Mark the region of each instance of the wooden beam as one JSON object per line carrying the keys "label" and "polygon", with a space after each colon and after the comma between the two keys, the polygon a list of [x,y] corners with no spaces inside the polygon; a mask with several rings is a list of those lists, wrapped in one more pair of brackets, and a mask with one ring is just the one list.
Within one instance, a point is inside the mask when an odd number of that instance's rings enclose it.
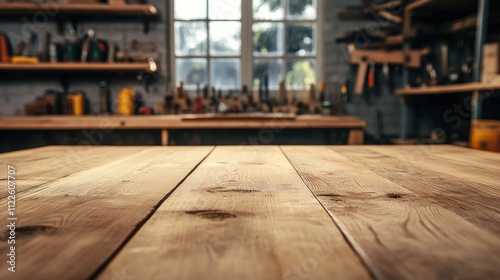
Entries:
{"label": "wooden beam", "polygon": [[429,52],[428,48],[423,50],[396,51],[376,50],[356,50],[350,53],[349,60],[350,58],[350,63],[355,64],[369,63],[371,62],[379,64],[382,63],[394,64],[405,65],[409,67],[416,68],[421,67],[421,56]]}

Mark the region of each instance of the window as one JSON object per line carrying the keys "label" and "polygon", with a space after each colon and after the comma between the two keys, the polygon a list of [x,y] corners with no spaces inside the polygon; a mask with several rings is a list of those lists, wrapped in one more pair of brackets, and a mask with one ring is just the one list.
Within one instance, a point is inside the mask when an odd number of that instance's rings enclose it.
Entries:
{"label": "window", "polygon": [[176,82],[184,81],[187,89],[195,89],[198,83],[202,86],[207,85],[224,90],[238,90],[243,84],[257,88],[264,76],[269,77],[269,85],[272,90],[277,90],[280,80],[285,79],[287,86],[298,89],[305,85],[317,82],[318,64],[318,27],[317,0],[172,0],[172,22],[173,28],[172,49],[173,75]]}

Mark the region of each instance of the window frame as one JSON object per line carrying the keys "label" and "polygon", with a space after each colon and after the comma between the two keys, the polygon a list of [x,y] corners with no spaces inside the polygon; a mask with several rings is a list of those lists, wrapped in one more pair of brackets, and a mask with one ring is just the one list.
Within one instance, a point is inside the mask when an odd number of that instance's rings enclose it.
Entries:
{"label": "window frame", "polygon": [[[253,18],[253,0],[241,0],[241,30],[241,52],[239,56],[231,56],[211,55],[208,49],[206,55],[198,56],[194,55],[184,56],[177,56],[175,53],[175,22],[204,22],[207,26],[207,48],[210,48],[210,22],[234,22],[239,20],[210,20],[208,14],[208,0],[204,0],[207,2],[207,19],[181,20],[175,19],[174,1],[187,1],[185,0],[170,0],[168,4],[169,6],[169,34],[168,38],[170,43],[169,56],[170,71],[169,75],[171,84],[175,86],[176,80],[176,58],[201,58],[207,60],[207,80],[211,85],[211,60],[223,58],[232,59],[236,58],[241,60],[240,79],[242,85],[246,85],[249,90],[253,90],[253,67],[254,59],[268,60],[279,59],[283,60],[282,70],[285,75],[286,73],[287,62],[291,60],[311,59],[315,61],[316,85],[320,81],[324,81],[323,37],[324,9],[324,0],[316,0],[317,15],[315,20],[301,19],[287,19],[286,16],[280,20],[262,20]],[[253,52],[253,23],[268,22],[283,23],[284,27],[283,35],[284,49],[283,55],[255,56]],[[287,54],[286,47],[286,23],[315,23],[316,27],[314,39],[316,55],[310,55],[300,56]],[[287,0],[282,0],[285,14],[287,11]],[[271,89],[272,93],[278,89]]]}

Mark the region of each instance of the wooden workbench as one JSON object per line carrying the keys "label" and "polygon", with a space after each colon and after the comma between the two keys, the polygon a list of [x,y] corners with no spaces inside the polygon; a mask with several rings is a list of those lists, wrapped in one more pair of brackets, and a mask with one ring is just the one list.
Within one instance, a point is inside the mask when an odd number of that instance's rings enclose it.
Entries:
{"label": "wooden workbench", "polygon": [[[102,147],[86,148],[53,146],[1,155],[0,222],[7,224],[9,218],[15,217],[16,273],[9,272],[6,253],[11,249],[7,241],[9,233],[3,224],[0,237],[0,279],[328,279],[500,279],[500,157],[496,154],[449,146],[391,146],[335,147],[317,146],[150,147]],[[7,165],[15,166],[16,208],[13,216],[7,216]]]}
{"label": "wooden workbench", "polygon": [[105,130],[128,129],[156,129],[162,131],[162,145],[169,145],[169,130],[196,129],[318,129],[328,128],[333,129],[349,129],[349,135],[348,144],[353,145],[363,144],[365,121],[354,117],[327,117],[316,115],[297,116],[285,114],[249,114],[221,115],[208,114],[204,115],[182,115],[160,116],[84,116],[80,117],[72,116],[4,117],[0,117],[0,130],[67,130],[90,129]]}

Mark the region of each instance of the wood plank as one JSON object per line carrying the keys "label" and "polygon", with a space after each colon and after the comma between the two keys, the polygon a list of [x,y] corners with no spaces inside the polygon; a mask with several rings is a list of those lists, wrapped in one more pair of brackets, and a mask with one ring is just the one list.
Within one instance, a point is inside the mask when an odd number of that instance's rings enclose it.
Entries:
{"label": "wood plank", "polygon": [[409,88],[399,89],[395,91],[397,95],[419,95],[442,94],[448,94],[469,92],[480,91],[491,91],[495,90],[500,89],[500,83],[494,83],[496,82],[488,83],[482,83],[475,82],[471,83],[452,85],[425,86],[415,88]]}
{"label": "wood plank", "polygon": [[45,63],[41,62],[36,64],[26,64],[4,63],[0,64],[0,71],[62,71],[83,72],[87,71],[106,72],[112,71],[121,72],[156,72],[149,63],[123,63],[93,62],[89,63],[77,62]]}
{"label": "wood plank", "polygon": [[139,4],[123,5],[95,4],[91,4],[87,3],[83,4],[70,4],[48,3],[44,4],[28,3],[8,3],[4,4],[0,4],[0,14],[4,14],[21,15],[39,13],[45,13],[50,16],[54,13],[61,14],[84,15],[94,15],[99,14],[108,16],[113,15],[119,16],[130,15],[156,16],[158,13],[157,9],[152,5]]}
{"label": "wood plank", "polygon": [[[19,208],[17,214],[18,221],[16,226],[18,267],[15,277],[19,279],[31,279],[35,274],[37,279],[88,279],[122,244],[155,209],[166,196],[208,155],[212,148],[207,147],[174,148],[157,147],[145,149],[126,158],[60,179],[47,185],[43,188],[29,191],[18,197],[17,204]],[[0,267],[0,279],[7,279],[13,275],[7,270],[6,262],[1,262]],[[5,241],[6,232],[4,228],[1,233],[0,251],[6,252],[9,245]],[[7,209],[6,199],[1,199],[0,209]],[[6,221],[7,211],[0,211],[0,219]]]}
{"label": "wood plank", "polygon": [[500,238],[470,223],[453,212],[435,204],[426,199],[346,158],[325,147],[283,147],[283,150],[309,187],[325,207],[355,249],[364,259],[377,279],[496,279],[500,277]]}
{"label": "wood plank", "polygon": [[325,117],[317,115],[303,116],[297,116],[295,120],[286,118],[282,119],[279,113],[277,116],[270,114],[273,118],[270,120],[256,118],[248,120],[234,120],[230,118],[222,119],[216,116],[212,120],[206,119],[200,121],[188,120],[190,115],[135,116],[34,116],[12,117],[0,117],[0,130],[34,130],[47,129],[51,130],[92,129],[200,129],[217,128],[221,129],[228,128],[310,128],[365,128],[366,122],[358,118],[345,116],[333,117]]}
{"label": "wood plank", "polygon": [[500,171],[500,167],[498,163],[499,157],[497,153],[476,150],[450,145],[441,145],[437,146],[431,145],[423,145],[421,146],[399,146],[398,149],[410,152],[410,156],[413,158],[418,157],[419,153],[424,153],[430,155],[452,162],[460,162],[472,166],[480,167],[495,173]]}
{"label": "wood plank", "polygon": [[[126,157],[139,152],[145,149],[144,147],[102,147],[80,146],[54,146],[36,149],[0,154],[0,166],[12,165],[16,167],[17,194],[34,187],[39,187],[49,182],[83,171]],[[0,188],[0,199],[7,197],[7,188]],[[0,180],[7,180],[7,171],[0,173]]]}
{"label": "wood plank", "polygon": [[[442,172],[449,166],[448,162],[436,160],[430,158],[420,161],[402,160],[398,159],[401,150],[375,147],[367,147],[355,149],[347,147],[332,147],[331,149],[355,162],[360,164],[379,175],[447,209],[451,210],[472,223],[489,231],[494,234],[500,232],[500,175],[489,176],[489,174],[480,169],[475,169],[473,174],[466,179]],[[468,172],[468,166],[452,169],[454,173]],[[487,182],[490,184],[478,183],[479,178],[483,178],[483,182]]]}
{"label": "wood plank", "polygon": [[161,206],[152,217],[120,252],[98,278],[109,279],[120,273],[131,279],[330,279],[369,279],[368,273],[330,218],[302,181],[278,147],[217,147],[214,151]]}
{"label": "wood plank", "polygon": [[[482,166],[473,165],[468,162],[453,160],[453,157],[445,158],[434,156],[448,146],[413,146],[413,149],[403,146],[399,147],[389,146],[376,146],[376,152],[393,157],[403,162],[419,168],[425,168],[456,177],[475,182],[488,186],[489,187],[484,190],[490,193],[490,195],[497,195],[496,192],[500,190],[500,173],[494,168],[486,168]],[[459,148],[456,154],[463,152],[467,153],[471,149]],[[368,148],[373,148],[370,146],[364,146]],[[477,157],[481,157],[480,153]]]}

